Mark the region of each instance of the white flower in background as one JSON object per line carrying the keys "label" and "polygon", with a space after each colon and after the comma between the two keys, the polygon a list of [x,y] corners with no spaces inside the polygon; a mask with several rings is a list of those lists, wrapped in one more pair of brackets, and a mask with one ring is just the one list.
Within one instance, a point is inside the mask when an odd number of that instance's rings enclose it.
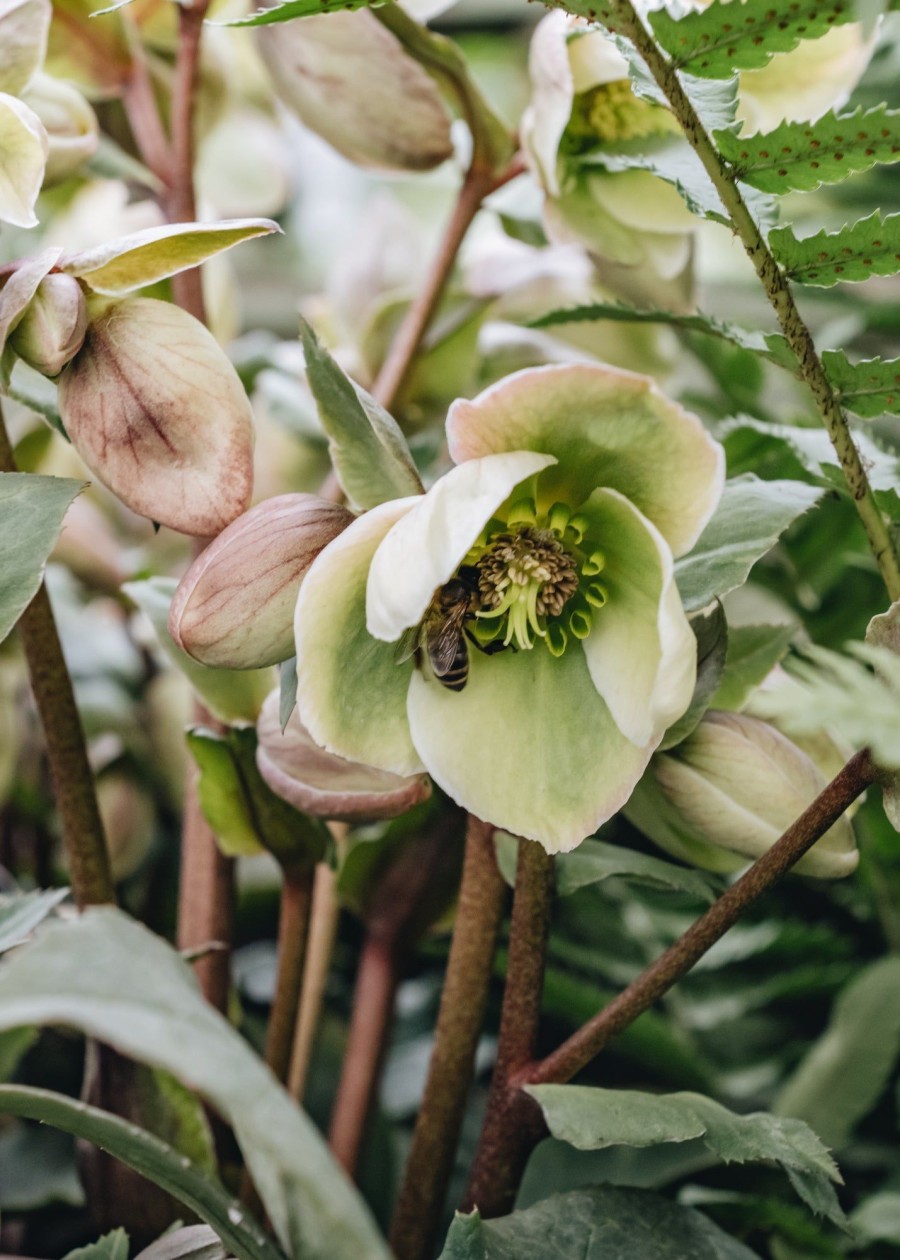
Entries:
{"label": "white flower in background", "polygon": [[37,224],[34,207],[43,180],[49,145],[46,129],[35,111],[19,98],[38,71],[44,59],[51,13],[50,0],[0,0],[0,219],[19,227],[30,228]]}

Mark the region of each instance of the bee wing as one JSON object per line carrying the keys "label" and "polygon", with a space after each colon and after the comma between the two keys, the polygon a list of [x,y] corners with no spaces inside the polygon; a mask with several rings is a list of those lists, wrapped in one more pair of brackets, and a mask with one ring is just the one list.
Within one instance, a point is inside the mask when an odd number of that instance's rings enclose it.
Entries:
{"label": "bee wing", "polygon": [[463,614],[449,616],[428,638],[428,653],[430,662],[436,675],[440,677],[449,673],[458,659],[461,651],[465,652],[465,643],[462,637]]}

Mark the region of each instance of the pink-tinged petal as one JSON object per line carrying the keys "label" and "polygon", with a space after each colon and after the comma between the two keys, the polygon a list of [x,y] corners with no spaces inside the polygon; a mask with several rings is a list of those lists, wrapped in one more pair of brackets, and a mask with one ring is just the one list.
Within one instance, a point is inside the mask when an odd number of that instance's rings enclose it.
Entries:
{"label": "pink-tinged petal", "polygon": [[651,753],[626,740],[592,684],[583,653],[575,646],[557,660],[540,644],[530,651],[507,651],[489,657],[471,650],[469,679],[463,691],[454,692],[416,671],[409,690],[409,718],[413,741],[432,778],[461,806],[507,831],[540,842],[548,852],[570,851],[624,805],[645,768]]}
{"label": "pink-tinged petal", "polygon": [[372,561],[367,587],[366,612],[369,633],[379,640],[396,641],[407,628],[419,625],[437,589],[452,577],[484,526],[517,485],[555,462],[553,457],[521,449],[474,460],[452,469],[437,481],[425,495],[417,498],[413,506],[384,538]]}
{"label": "pink-tinged petal", "polygon": [[98,478],[134,511],[189,535],[214,536],[247,508],[252,489],[252,413],[245,391],[229,359],[208,330],[194,318],[172,304],[152,299],[131,298],[105,305],[91,320],[83,348],[60,376],[59,405],[64,424],[75,448]]}
{"label": "pink-tinged petal", "polygon": [[420,500],[420,495],[381,504],[357,519],[319,554],[301,584],[294,621],[297,659],[297,701],[299,716],[317,744],[338,756],[402,775],[421,773],[423,766],[410,738],[406,710],[406,696],[413,667],[411,659],[398,664],[396,646],[375,640],[366,629],[366,582],[373,555],[389,529]]}
{"label": "pink-tinged petal", "polygon": [[0,291],[0,352],[4,350],[8,338],[21,321],[41,282],[63,254],[60,248],[51,247],[35,257],[26,261],[14,271]]}
{"label": "pink-tinged petal", "polygon": [[683,715],[690,703],[696,680],[696,642],[685,615],[674,579],[672,555],[666,542],[650,522],[623,496],[612,490],[598,490],[585,507],[606,560],[601,580],[608,593],[607,603],[595,613],[593,627],[583,645],[592,680],[624,735],[638,746],[656,748],[667,727]]}
{"label": "pink-tinged petal", "polygon": [[279,715],[279,691],[274,691],[266,700],[257,723],[258,745],[256,757],[260,774],[275,793],[301,811],[324,818],[356,823],[396,817],[428,798],[431,792],[430,782],[426,775],[401,776],[342,758],[319,747],[302,724],[295,709],[283,733]]}
{"label": "pink-tinged petal", "polygon": [[262,502],[235,520],[198,556],[180,582],[172,604],[168,627],[176,643],[194,658],[211,667],[231,669],[260,668],[286,660],[294,653],[293,620],[301,579],[322,549],[355,519],[346,508],[310,494],[297,493],[279,496]]}
{"label": "pink-tinged petal", "polygon": [[696,417],[665,396],[651,378],[604,365],[566,364],[524,369],[491,386],[472,401],[458,400],[450,409],[447,426],[451,455],[458,464],[496,452],[523,450],[544,452],[556,457],[559,466],[541,476],[541,493],[551,502],[556,498],[576,506],[600,486],[624,493],[660,531],[676,557],[688,552],[715,510],[724,486],[724,453]]}

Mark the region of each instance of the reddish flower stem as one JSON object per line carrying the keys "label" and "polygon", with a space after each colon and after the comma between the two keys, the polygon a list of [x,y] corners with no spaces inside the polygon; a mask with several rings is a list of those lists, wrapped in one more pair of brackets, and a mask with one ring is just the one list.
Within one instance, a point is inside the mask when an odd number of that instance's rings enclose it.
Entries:
{"label": "reddish flower stem", "polygon": [[303,979],[315,867],[309,866],[298,869],[284,869],[280,906],[277,958],[277,977],[275,994],[268,1025],[265,1052],[266,1061],[281,1083],[287,1083]]}

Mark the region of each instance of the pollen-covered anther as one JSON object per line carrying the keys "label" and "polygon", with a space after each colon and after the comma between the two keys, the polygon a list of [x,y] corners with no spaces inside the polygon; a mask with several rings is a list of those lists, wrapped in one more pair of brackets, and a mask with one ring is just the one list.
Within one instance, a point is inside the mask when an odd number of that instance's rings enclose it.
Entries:
{"label": "pollen-covered anther", "polygon": [[525,525],[518,530],[501,533],[492,539],[489,548],[477,563],[479,597],[482,617],[498,617],[509,614],[505,642],[524,648],[533,647],[535,637],[546,637],[545,618],[558,616],[578,588],[579,574],[575,559],[550,530],[541,530]]}

